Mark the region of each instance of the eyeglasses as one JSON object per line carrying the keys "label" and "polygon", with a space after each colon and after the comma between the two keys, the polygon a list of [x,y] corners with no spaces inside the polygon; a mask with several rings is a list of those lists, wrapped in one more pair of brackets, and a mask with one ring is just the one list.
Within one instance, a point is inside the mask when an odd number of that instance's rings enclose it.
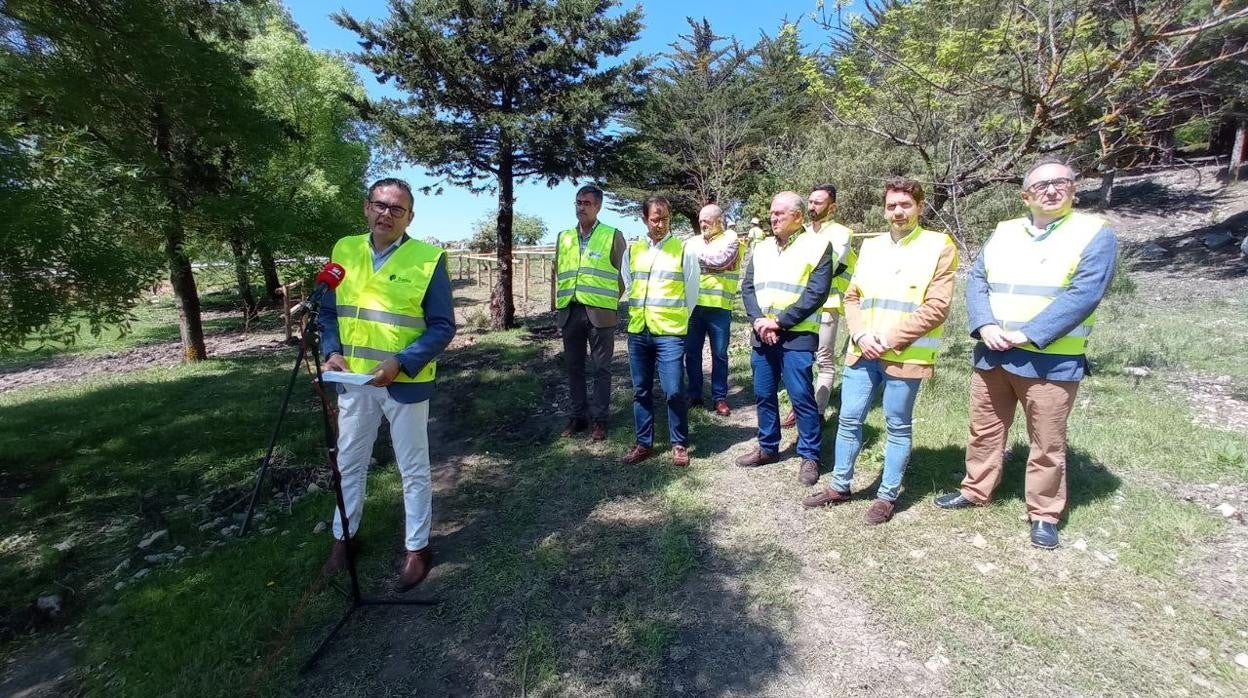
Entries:
{"label": "eyeglasses", "polygon": [[1027,191],[1035,195],[1040,195],[1052,187],[1059,191],[1065,190],[1075,183],[1071,178],[1056,178],[1048,180],[1036,182],[1027,187]]}
{"label": "eyeglasses", "polygon": [[394,205],[389,205],[383,202],[370,200],[368,204],[371,211],[379,215],[383,215],[389,212],[394,218],[401,218],[409,211],[405,207]]}

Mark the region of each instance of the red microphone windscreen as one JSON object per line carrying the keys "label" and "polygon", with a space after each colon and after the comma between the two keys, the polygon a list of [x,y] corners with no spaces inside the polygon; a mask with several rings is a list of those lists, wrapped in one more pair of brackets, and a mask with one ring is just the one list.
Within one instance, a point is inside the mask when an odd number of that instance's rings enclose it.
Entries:
{"label": "red microphone windscreen", "polygon": [[330,290],[336,289],[345,277],[346,271],[342,265],[334,262],[330,262],[315,276],[315,284],[325,283]]}

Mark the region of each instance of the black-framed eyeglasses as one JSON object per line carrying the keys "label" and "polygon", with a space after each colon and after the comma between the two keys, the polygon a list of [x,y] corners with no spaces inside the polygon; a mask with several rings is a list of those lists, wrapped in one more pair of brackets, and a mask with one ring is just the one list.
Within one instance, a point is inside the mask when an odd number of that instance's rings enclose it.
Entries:
{"label": "black-framed eyeglasses", "polygon": [[371,211],[379,215],[383,215],[389,212],[393,217],[402,218],[409,211],[405,207],[394,205],[389,205],[383,202],[371,200],[367,202]]}
{"label": "black-framed eyeglasses", "polygon": [[1075,183],[1072,179],[1063,177],[1036,182],[1027,187],[1027,191],[1035,195],[1040,195],[1052,187],[1059,191],[1065,190]]}

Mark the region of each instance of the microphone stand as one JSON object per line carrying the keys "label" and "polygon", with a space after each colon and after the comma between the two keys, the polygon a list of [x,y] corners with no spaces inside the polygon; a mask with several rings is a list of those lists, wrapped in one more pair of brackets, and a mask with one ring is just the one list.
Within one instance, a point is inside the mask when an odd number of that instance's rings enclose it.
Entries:
{"label": "microphone stand", "polygon": [[338,466],[336,429],[331,421],[329,399],[323,391],[322,370],[319,347],[319,324],[318,319],[320,298],[316,298],[308,309],[301,332],[300,349],[293,368],[266,454],[261,463],[247,513],[241,526],[239,536],[244,534],[252,517],[257,497],[266,472],[271,462],[279,432],[286,413],[299,369],[307,354],[311,353],[315,368],[315,378],[320,399],[324,437],[328,460],[331,470],[337,512],[346,546],[347,570],[350,582],[349,594],[343,592],[350,600],[350,604],[342,616],[318,644],[300,669],[303,674],[313,667],[333,639],[357,609],[368,606],[426,606],[438,604],[438,600],[391,597],[370,597],[362,595],[356,560],[342,486],[341,473]]}

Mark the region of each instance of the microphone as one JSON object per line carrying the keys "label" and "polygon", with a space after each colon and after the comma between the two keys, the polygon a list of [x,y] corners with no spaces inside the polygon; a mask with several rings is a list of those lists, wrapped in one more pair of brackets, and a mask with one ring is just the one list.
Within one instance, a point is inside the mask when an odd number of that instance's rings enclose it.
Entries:
{"label": "microphone", "polygon": [[327,292],[336,289],[346,276],[346,269],[338,263],[330,261],[317,274],[315,278],[315,288],[310,296],[292,309],[292,315],[297,316],[319,305],[322,298]]}

